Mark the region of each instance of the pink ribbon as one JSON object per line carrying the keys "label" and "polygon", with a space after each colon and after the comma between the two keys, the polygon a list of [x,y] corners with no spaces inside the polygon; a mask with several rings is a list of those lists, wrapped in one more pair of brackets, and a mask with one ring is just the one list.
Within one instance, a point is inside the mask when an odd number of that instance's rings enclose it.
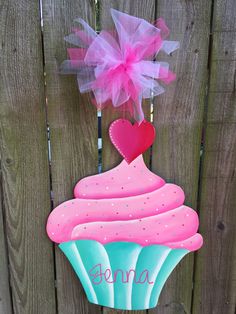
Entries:
{"label": "pink ribbon", "polygon": [[132,107],[132,113],[135,119],[140,123],[144,118],[142,107],[142,99],[146,99],[160,94],[164,92],[164,88],[160,85],[158,81],[168,84],[175,79],[175,74],[169,70],[169,65],[165,62],[153,61],[157,55],[161,50],[168,54],[179,48],[179,43],[175,41],[168,41],[164,39],[169,35],[169,31],[163,19],[158,19],[155,24],[151,24],[142,19],[111,9],[111,13],[115,26],[115,31],[109,31],[103,30],[98,34],[82,19],[75,20],[82,25],[83,29],[74,28],[73,33],[65,37],[65,40],[80,48],[68,48],[68,52],[70,60],[65,60],[61,66],[61,73],[76,73],[79,89],[81,93],[88,92],[92,92],[94,96],[94,103],[99,108],[103,108],[106,104],[111,103],[113,107],[118,108],[125,104]]}

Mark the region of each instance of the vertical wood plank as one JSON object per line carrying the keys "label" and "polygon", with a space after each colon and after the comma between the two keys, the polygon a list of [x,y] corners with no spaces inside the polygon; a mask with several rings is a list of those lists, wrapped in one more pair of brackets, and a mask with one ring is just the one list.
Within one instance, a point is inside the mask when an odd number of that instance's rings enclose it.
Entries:
{"label": "vertical wood plank", "polygon": [[[145,1],[139,0],[134,1],[130,0],[121,1],[107,0],[100,0],[100,23],[101,29],[108,29],[114,26],[111,17],[110,12],[110,8],[116,9],[128,14],[143,18],[150,22],[154,21],[155,17],[155,0],[149,0]],[[114,110],[110,108],[107,108],[102,111],[102,139],[103,143],[102,154],[102,166],[104,171],[111,168],[118,164],[118,163],[122,158],[111,143],[108,133],[108,129],[111,122],[117,118],[123,117],[122,112],[114,112]],[[131,313],[142,314],[147,312],[145,311],[120,311],[104,308],[102,312],[107,314],[122,313]],[[150,103],[151,102],[147,101],[143,106],[146,120],[150,120]],[[148,165],[149,163],[149,151],[145,155],[145,160]],[[129,118],[127,114],[124,117]]]}
{"label": "vertical wood plank", "polygon": [[[81,177],[96,173],[98,168],[97,133],[97,113],[88,96],[81,96],[78,90],[76,76],[65,76],[58,74],[58,70],[59,66],[63,60],[67,59],[66,44],[64,40],[64,36],[70,33],[73,26],[74,18],[81,17],[93,27],[95,23],[95,13],[93,1],[84,1],[80,0],[70,1],[43,0],[44,38],[45,65],[46,79],[46,88],[48,103],[48,120],[50,128],[51,149],[52,159],[51,163],[52,177],[52,184],[54,207],[66,200],[73,197],[73,188],[75,184]],[[71,266],[56,246],[56,267],[58,310],[59,314],[86,313],[97,313],[101,312],[101,308],[88,303],[81,285]]]}
{"label": "vertical wood plank", "polygon": [[7,251],[6,238],[3,217],[4,206],[3,202],[2,183],[2,172],[0,172],[0,284],[0,314],[12,314],[12,306],[10,288],[9,276]]}
{"label": "vertical wood plank", "polygon": [[42,46],[40,20],[39,2],[23,0],[16,1],[10,0],[1,3],[0,19],[1,39],[0,53],[1,57],[0,63],[1,71],[0,87],[1,91],[0,98],[0,144],[2,165],[3,189],[6,229],[10,267],[10,273],[14,313],[56,313],[55,296],[53,251],[52,245],[46,237],[45,226],[46,219],[50,209],[50,198],[49,175],[47,143],[44,87]]}
{"label": "vertical wood plank", "polygon": [[[134,1],[130,0],[123,0],[119,1],[111,0],[100,0],[100,18],[99,20],[101,29],[108,29],[114,26],[111,16],[110,12],[110,8],[116,9],[128,14],[143,18],[150,22],[154,21],[155,17],[155,0],[149,0],[145,1],[139,0]],[[105,108],[102,112],[102,141],[103,145],[102,154],[102,167],[103,171],[111,168],[118,164],[122,159],[122,158],[114,147],[110,140],[108,133],[108,129],[111,122],[118,118],[124,117],[129,119],[128,113],[124,114],[120,111],[115,112],[113,108]],[[143,108],[146,120],[150,121],[150,101],[148,100],[143,103]],[[144,154],[144,159],[147,165],[149,165],[150,153],[150,149]]]}
{"label": "vertical wood plank", "polygon": [[203,166],[201,175],[200,206],[201,231],[204,237],[204,246],[197,254],[193,310],[194,314],[200,313],[204,314],[211,313],[219,314],[224,313],[231,314],[235,313],[236,301],[236,221],[236,179],[235,175],[236,167],[236,98],[235,88],[236,58],[236,10],[235,1],[231,0],[223,1],[216,0],[214,3],[212,39],[212,47],[210,63],[210,80],[204,152]]}
{"label": "vertical wood plank", "polygon": [[[210,23],[211,1],[183,1],[157,0],[157,15],[164,18],[171,31],[171,39],[180,40],[180,49],[174,53],[170,63],[172,68],[177,74],[177,79],[174,83],[167,87],[165,93],[155,99],[154,110],[154,124],[156,127],[157,137],[153,147],[152,164],[152,170],[162,176],[168,182],[173,182],[179,185],[184,189],[186,197],[185,203],[196,209],[197,205],[201,134],[206,89],[208,50]],[[164,287],[159,300],[159,304],[156,309],[150,310],[149,313],[173,314],[180,313],[190,313],[191,309],[193,265],[193,252],[186,257],[171,275]],[[167,56],[168,63],[171,58]],[[166,57],[161,57],[162,61]]]}

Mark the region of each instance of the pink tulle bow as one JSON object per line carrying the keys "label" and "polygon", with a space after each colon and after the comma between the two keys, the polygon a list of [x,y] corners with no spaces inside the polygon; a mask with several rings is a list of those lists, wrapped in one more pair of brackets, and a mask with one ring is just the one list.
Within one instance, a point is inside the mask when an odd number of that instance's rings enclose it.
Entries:
{"label": "pink tulle bow", "polygon": [[115,30],[103,30],[98,34],[82,19],[74,20],[82,26],[82,28],[74,28],[73,33],[65,37],[65,40],[80,48],[68,48],[68,52],[70,60],[66,60],[61,64],[60,72],[65,74],[72,73],[77,74],[77,79],[80,92],[93,92],[94,96],[94,102],[99,109],[103,108],[105,104],[110,103],[116,108],[126,104],[132,104],[132,113],[135,119],[140,123],[144,118],[142,107],[142,99],[146,99],[160,94],[164,92],[164,88],[156,81],[159,80],[168,85],[175,78],[175,74],[169,70],[169,65],[165,62],[154,61],[155,57],[161,50],[168,54],[179,48],[179,43],[175,41],[168,41],[164,39],[169,35],[169,31],[163,19],[158,19],[153,25],[142,19],[111,9],[111,13],[115,26]]}

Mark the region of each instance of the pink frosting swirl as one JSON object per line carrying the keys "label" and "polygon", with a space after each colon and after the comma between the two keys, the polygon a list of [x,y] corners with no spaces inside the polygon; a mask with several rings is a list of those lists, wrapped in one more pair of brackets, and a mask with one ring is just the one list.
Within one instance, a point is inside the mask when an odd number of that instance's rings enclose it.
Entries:
{"label": "pink frosting swirl", "polygon": [[197,213],[192,209],[184,205],[184,193],[180,187],[176,185],[167,183],[162,179],[149,171],[146,167],[141,156],[128,165],[124,160],[120,165],[109,171],[99,175],[89,177],[82,180],[75,186],[75,195],[77,198],[65,202],[56,207],[49,216],[47,224],[47,232],[52,241],[59,243],[79,239],[89,239],[98,241],[104,244],[109,242],[120,241],[136,242],[143,246],[154,244],[166,245],[172,248],[183,248],[193,251],[199,249],[202,245],[203,241],[201,235],[197,233],[199,223]]}

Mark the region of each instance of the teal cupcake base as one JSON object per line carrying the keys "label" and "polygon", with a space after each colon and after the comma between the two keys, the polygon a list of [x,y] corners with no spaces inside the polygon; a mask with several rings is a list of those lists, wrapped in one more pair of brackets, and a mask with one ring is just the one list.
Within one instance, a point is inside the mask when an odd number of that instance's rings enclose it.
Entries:
{"label": "teal cupcake base", "polygon": [[189,251],[185,249],[172,249],[166,246],[160,245],[152,245],[143,247],[136,243],[130,242],[112,242],[105,245],[93,240],[78,240],[61,243],[59,246],[66,256],[72,265],[83,286],[88,299],[92,303],[112,308],[124,310],[143,310],[155,307],[162,289],[167,279],[172,271],[179,262]]}

